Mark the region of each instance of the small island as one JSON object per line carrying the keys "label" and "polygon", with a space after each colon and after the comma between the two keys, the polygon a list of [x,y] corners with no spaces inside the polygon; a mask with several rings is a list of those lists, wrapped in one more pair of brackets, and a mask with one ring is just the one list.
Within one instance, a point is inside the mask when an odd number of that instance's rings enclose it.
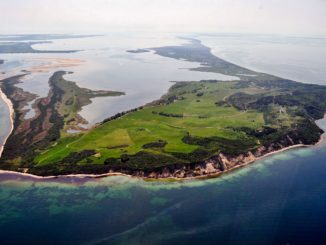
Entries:
{"label": "small island", "polygon": [[149,178],[187,178],[218,175],[253,162],[263,156],[288,148],[316,144],[324,132],[316,125],[315,120],[323,118],[326,111],[326,86],[301,83],[267,74],[253,71],[228,62],[213,55],[208,47],[204,46],[199,40],[189,39],[186,45],[151,48],[157,55],[196,62],[200,62],[201,66],[192,70],[214,72],[239,77],[239,80],[227,81],[211,80],[174,82],[168,92],[156,101],[127,112],[122,112],[105,120],[100,124],[79,134],[66,134],[67,128],[74,128],[79,120],[77,111],[88,102],[91,97],[121,95],[119,92],[93,91],[79,88],[76,84],[63,79],[64,72],[57,72],[50,79],[51,90],[47,98],[40,99],[36,105],[37,117],[30,121],[22,120],[21,104],[33,99],[33,95],[24,92],[13,85],[19,81],[19,77],[14,77],[2,82],[1,89],[13,103],[16,115],[14,129],[7,142],[0,164],[1,169],[24,172],[42,176],[51,176],[73,174],[95,174],[102,175],[120,173]]}

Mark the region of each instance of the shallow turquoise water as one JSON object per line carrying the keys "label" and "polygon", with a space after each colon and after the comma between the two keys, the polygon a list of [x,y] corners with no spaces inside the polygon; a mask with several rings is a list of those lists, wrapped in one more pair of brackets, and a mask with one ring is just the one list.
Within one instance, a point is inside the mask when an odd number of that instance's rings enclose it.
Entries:
{"label": "shallow turquoise water", "polygon": [[2,174],[0,180],[0,235],[2,244],[12,243],[63,244],[193,244],[203,243],[214,244],[219,242],[230,244],[304,244],[322,243],[326,229],[326,143],[314,147],[292,150],[264,159],[254,164],[218,178],[203,180],[195,180],[180,182],[146,182],[140,179],[119,176],[97,179],[59,178],[55,180],[42,181],[11,174]]}

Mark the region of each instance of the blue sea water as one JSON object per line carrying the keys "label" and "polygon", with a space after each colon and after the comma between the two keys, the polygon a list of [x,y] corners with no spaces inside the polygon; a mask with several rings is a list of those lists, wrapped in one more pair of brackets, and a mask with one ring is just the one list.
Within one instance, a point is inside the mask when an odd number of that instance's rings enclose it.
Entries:
{"label": "blue sea water", "polygon": [[[189,180],[180,182],[158,181],[145,181],[141,179],[121,176],[108,177],[99,179],[63,178],[44,180],[14,174],[0,173],[0,244],[7,244],[324,244],[326,231],[326,142],[317,146],[306,148],[294,149],[265,158],[251,165],[216,178],[203,180]],[[272,57],[267,54],[271,47],[278,49],[280,44],[265,47],[262,55],[257,54],[255,62],[245,59],[250,52],[240,57],[239,63],[247,61],[249,65],[262,64],[278,73],[290,78],[300,76],[295,71],[304,69],[288,65],[286,70],[279,70],[274,59],[259,61],[259,57]],[[322,84],[324,80],[321,67],[322,59],[317,65],[302,63],[302,67],[307,67],[311,72],[310,76],[311,80]],[[299,58],[295,57],[298,64],[305,59],[311,61],[315,58],[307,55],[308,51]],[[232,50],[242,45],[250,51],[255,48],[242,43],[232,46]],[[320,120],[319,125],[326,130],[326,120]],[[233,57],[231,50],[226,49],[223,55]],[[294,44],[299,49],[307,44]],[[286,47],[282,46],[283,54],[286,57]],[[282,58],[290,62],[292,56]],[[230,44],[228,36],[225,42]],[[302,77],[305,81],[310,79]]]}
{"label": "blue sea water", "polygon": [[[325,242],[326,222],[326,145],[324,143],[315,147],[290,150],[259,161],[249,166],[218,178],[203,180],[191,180],[180,182],[145,181],[141,179],[118,176],[99,179],[61,178],[53,180],[39,180],[12,174],[2,174],[0,181],[0,230],[1,244],[321,244]],[[325,119],[322,127],[326,127]]]}

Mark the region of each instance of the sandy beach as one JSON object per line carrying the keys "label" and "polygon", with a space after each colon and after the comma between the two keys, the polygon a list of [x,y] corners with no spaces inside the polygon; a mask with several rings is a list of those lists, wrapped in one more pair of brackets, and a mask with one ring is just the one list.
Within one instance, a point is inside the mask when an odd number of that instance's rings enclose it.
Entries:
{"label": "sandy beach", "polygon": [[11,124],[10,134],[8,134],[7,138],[4,141],[0,146],[0,158],[2,154],[2,153],[4,149],[4,146],[9,136],[11,134],[13,130],[13,126],[15,113],[13,107],[13,105],[10,99],[3,93],[1,89],[0,90],[0,98],[5,102],[9,109]]}

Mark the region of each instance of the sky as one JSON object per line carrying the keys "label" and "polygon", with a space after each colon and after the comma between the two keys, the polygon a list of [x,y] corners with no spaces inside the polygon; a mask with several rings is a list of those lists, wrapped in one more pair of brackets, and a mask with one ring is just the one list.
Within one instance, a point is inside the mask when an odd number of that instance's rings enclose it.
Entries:
{"label": "sky", "polygon": [[257,33],[314,36],[326,36],[326,0],[0,0],[0,33],[98,33],[140,31],[153,32],[157,31],[166,32],[206,32],[210,33],[225,32]]}

